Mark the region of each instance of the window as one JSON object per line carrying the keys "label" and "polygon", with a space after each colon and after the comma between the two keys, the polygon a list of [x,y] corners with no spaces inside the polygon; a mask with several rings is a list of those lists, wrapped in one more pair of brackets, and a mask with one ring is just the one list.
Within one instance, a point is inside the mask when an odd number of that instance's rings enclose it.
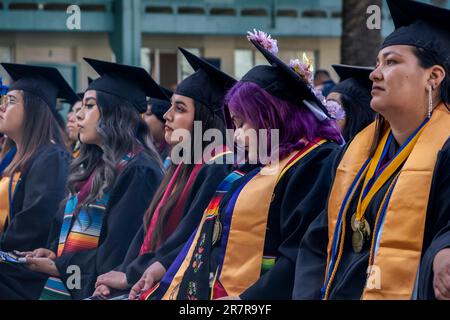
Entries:
{"label": "window", "polygon": [[243,77],[254,65],[253,51],[249,49],[236,49],[234,52],[234,74],[237,79],[239,79]]}
{"label": "window", "polygon": [[[194,72],[194,71],[190,65],[181,53],[179,53],[179,64],[180,66],[179,71],[180,69],[179,77],[179,81],[183,80]],[[186,48],[186,50],[187,50],[195,55],[200,56],[200,49],[196,48]]]}
{"label": "window", "polygon": [[1,47],[0,45],[0,61],[3,62],[11,62],[11,48],[9,47]]}
{"label": "window", "polygon": [[[141,66],[150,73],[155,81],[166,88],[174,90],[178,83],[194,72],[182,54],[177,52],[177,50],[170,50],[146,48],[141,48]],[[199,56],[200,50],[191,48],[187,50]]]}

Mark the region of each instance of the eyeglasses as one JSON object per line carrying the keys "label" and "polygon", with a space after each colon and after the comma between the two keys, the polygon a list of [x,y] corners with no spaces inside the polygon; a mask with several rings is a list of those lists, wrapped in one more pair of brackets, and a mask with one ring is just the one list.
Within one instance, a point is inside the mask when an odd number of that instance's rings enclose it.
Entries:
{"label": "eyeglasses", "polygon": [[5,110],[11,105],[16,103],[15,101],[11,99],[11,97],[6,95],[2,95],[1,97],[0,95],[0,107],[4,110]]}
{"label": "eyeglasses", "polygon": [[5,95],[0,95],[0,106],[6,105],[8,102],[8,97]]}

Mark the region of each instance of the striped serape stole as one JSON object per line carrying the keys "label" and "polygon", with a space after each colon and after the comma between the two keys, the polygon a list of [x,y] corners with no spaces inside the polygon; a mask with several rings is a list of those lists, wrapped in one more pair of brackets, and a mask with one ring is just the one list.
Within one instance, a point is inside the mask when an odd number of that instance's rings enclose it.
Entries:
{"label": "striped serape stole", "polygon": [[[82,190],[68,200],[65,208],[64,217],[59,240],[57,254],[57,258],[66,253],[74,253],[97,248],[99,241],[104,215],[109,199],[110,194],[105,194],[102,198],[97,200],[92,204],[79,208],[77,216],[75,214],[79,200],[79,196],[85,196],[85,191],[90,189],[92,179],[92,175],[84,187],[89,189]],[[42,300],[71,300],[70,292],[60,278],[53,277],[49,277],[39,299]],[[138,148],[124,156],[117,166],[119,175],[126,166],[142,149]]]}
{"label": "striped serape stole", "polygon": [[[59,257],[65,253],[74,253],[96,248],[98,246],[102,224],[103,217],[109,197],[106,194],[101,200],[97,200],[95,203],[81,208],[76,218],[74,215],[78,200],[77,195],[74,195],[67,203],[63,222],[59,240],[57,256]],[[41,294],[40,300],[70,300],[71,296],[68,290],[60,278],[50,277],[47,282]]]}

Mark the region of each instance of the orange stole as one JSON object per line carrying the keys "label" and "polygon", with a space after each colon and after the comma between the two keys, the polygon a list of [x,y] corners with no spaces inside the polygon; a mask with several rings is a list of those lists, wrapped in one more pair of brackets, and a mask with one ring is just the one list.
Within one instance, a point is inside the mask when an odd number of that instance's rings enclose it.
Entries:
{"label": "orange stole", "polygon": [[[248,182],[240,193],[234,209],[220,281],[229,296],[235,296],[240,294],[260,278],[266,229],[269,210],[272,200],[274,190],[278,182],[291,166],[296,163],[310,152],[327,141],[322,140],[304,150],[299,157],[299,151],[295,151],[278,163],[263,168],[253,179]],[[200,234],[201,226],[205,222],[206,215],[204,215],[192,245],[180,268],[162,299],[175,299],[178,294],[179,285],[188,266]],[[291,164],[289,161],[298,156]]]}
{"label": "orange stole", "polygon": [[[9,187],[11,179],[10,177],[4,177],[0,179],[0,233],[5,231],[4,229],[7,222],[10,223],[10,210],[9,191]],[[15,189],[18,182],[20,178],[20,171],[13,174],[12,191],[11,199],[14,194]]]}
{"label": "orange stole", "polygon": [[[381,288],[377,289],[373,286],[364,288],[363,299],[410,299],[413,293],[416,276],[420,261],[430,189],[438,152],[450,136],[450,114],[443,105],[438,105],[401,170],[387,208],[378,250],[375,256],[374,263],[381,274]],[[328,203],[328,215],[329,237],[327,270],[329,267],[332,242],[340,209],[345,196],[358,172],[369,156],[369,151],[375,129],[375,122],[359,134],[350,145],[338,167]],[[373,283],[377,274],[373,273],[366,283]],[[343,231],[348,233],[347,227],[343,223]],[[345,222],[346,209],[343,218]]]}

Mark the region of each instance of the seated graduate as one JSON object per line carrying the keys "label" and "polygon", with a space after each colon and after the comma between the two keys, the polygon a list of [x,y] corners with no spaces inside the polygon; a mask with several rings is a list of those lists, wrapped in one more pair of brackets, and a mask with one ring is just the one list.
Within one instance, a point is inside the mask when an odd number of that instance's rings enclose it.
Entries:
{"label": "seated graduate", "polygon": [[[6,99],[6,95],[8,91],[9,87],[8,86],[3,84],[2,77],[0,77],[0,102],[1,104],[3,100]],[[0,154],[1,156],[2,149],[6,139],[6,137],[4,134],[0,133]],[[0,157],[0,161],[2,160]],[[2,171],[1,169],[0,172]]]}
{"label": "seated graduate", "polygon": [[[57,98],[71,98],[76,95],[56,68],[50,68],[16,64],[2,63],[3,67],[14,81],[7,93],[2,98],[0,109],[0,132],[8,136],[0,158],[0,250],[9,252],[15,250],[26,251],[46,246],[49,236],[51,223],[58,211],[61,202],[64,198],[64,190],[69,170],[70,156],[65,147],[61,131],[54,117]],[[0,269],[6,266],[0,263]]]}
{"label": "seated graduate", "polygon": [[351,141],[355,135],[375,120],[375,113],[370,106],[372,85],[372,81],[368,78],[374,68],[357,66],[341,65],[333,65],[334,69],[340,78],[340,82],[332,88],[326,100],[333,100],[339,103],[343,109],[342,115],[334,118],[339,118],[337,121],[341,128],[342,134],[346,142]]}
{"label": "seated graduate", "polygon": [[69,111],[67,115],[67,120],[65,128],[68,139],[69,147],[72,152],[72,158],[76,158],[80,155],[79,128],[77,124],[76,115],[78,111],[82,108],[82,102],[84,93],[77,93],[77,99],[69,101],[68,100],[64,101],[71,104]]}
{"label": "seated graduate", "polygon": [[294,299],[410,299],[449,298],[448,275],[450,238],[449,234],[450,212],[449,194],[450,190],[450,113],[449,109],[450,77],[450,32],[450,10],[408,0],[387,0],[396,29],[386,38],[378,55],[376,68],[370,75],[373,85],[371,107],[379,113],[376,122],[357,135],[347,148],[338,165],[327,208],[311,225],[299,249],[294,292]]}
{"label": "seated graduate", "polygon": [[[65,204],[64,219],[61,226],[55,222],[53,226],[54,234],[52,246],[48,249],[40,248],[33,251],[22,253],[29,271],[5,280],[0,279],[0,283],[4,288],[0,289],[1,297],[21,299],[82,299],[88,297],[94,289],[95,281],[98,275],[109,271],[122,262],[133,238],[141,225],[143,216],[162,178],[162,164],[149,136],[148,129],[140,115],[146,108],[146,96],[158,94],[163,99],[164,94],[144,69],[140,68],[84,58],[101,76],[91,83],[84,95],[82,108],[76,113],[81,145],[79,157],[73,161],[68,182],[69,195]],[[7,278],[4,274],[0,278]]]}
{"label": "seated graduate", "polygon": [[[226,92],[236,81],[203,59],[198,57],[183,49],[179,49],[195,71],[178,85],[172,98],[172,104],[164,116],[165,122],[165,139],[172,148],[173,155],[181,150],[177,147],[180,142],[178,135],[184,130],[192,139],[184,144],[188,147],[180,152],[187,152],[191,156],[176,163],[174,158],[144,218],[144,224],[129,250],[124,262],[115,271],[98,277],[94,295],[111,296],[112,291],[124,290],[128,293],[132,285],[139,281],[147,268],[155,259],[168,267],[199,224],[203,213],[212,198],[219,183],[232,171],[234,163],[234,154],[224,146],[225,128],[225,116],[223,106],[223,100]],[[205,133],[216,130],[221,139],[210,142],[204,140]],[[200,124],[202,129],[193,129]]]}
{"label": "seated graduate", "polygon": [[[291,66],[284,63],[275,56],[276,42],[264,33],[256,32],[248,37],[272,65],[260,65],[253,68],[227,93],[226,102],[234,125],[236,142],[246,150],[243,163],[221,183],[203,216],[202,222],[167,271],[156,263],[147,268],[144,286],[153,288],[141,295],[141,299],[256,299],[291,299],[296,259],[299,244],[309,224],[323,208],[331,181],[330,176],[329,156],[338,149],[342,140],[336,123],[329,118],[325,107],[312,91],[308,66],[294,61]],[[131,291],[130,298],[134,298],[143,289],[139,282]],[[270,137],[261,137],[261,133],[268,132]],[[279,141],[271,138],[279,132]]]}
{"label": "seated graduate", "polygon": [[[167,143],[165,139],[165,122],[164,115],[169,109],[171,105],[171,100],[164,100],[150,97],[147,102],[147,111],[143,114],[143,118],[149,128],[153,143],[158,151],[161,158],[164,162],[164,167],[167,169],[170,165],[170,144]],[[168,97],[170,97],[174,94],[171,91],[163,87],[160,88],[165,91],[165,92]]]}

